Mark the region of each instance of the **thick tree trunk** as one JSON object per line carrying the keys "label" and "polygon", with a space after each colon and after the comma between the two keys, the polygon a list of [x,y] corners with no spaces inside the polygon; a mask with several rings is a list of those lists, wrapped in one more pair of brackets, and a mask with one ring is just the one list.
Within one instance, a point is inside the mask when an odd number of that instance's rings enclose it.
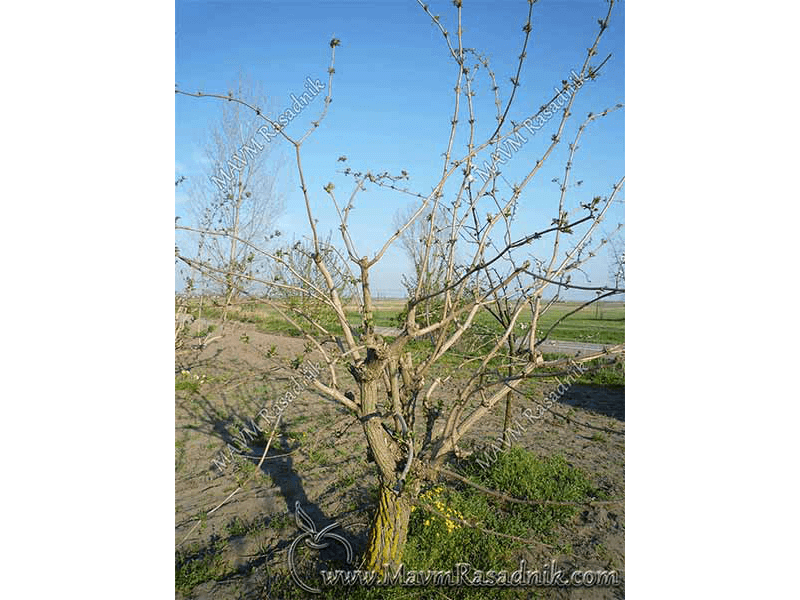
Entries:
{"label": "thick tree trunk", "polygon": [[398,484],[404,453],[390,437],[381,424],[381,419],[376,417],[378,384],[374,372],[371,377],[362,378],[360,388],[363,425],[373,457],[379,469],[380,492],[378,505],[370,533],[368,547],[364,557],[365,569],[383,573],[386,565],[396,569],[401,559],[407,536],[411,505],[410,501],[418,486],[404,487],[399,495],[395,489]]}
{"label": "thick tree trunk", "polygon": [[369,535],[369,543],[364,558],[365,569],[382,573],[388,564],[395,571],[402,559],[408,533],[408,520],[411,515],[411,504],[405,496],[398,496],[390,486],[381,483],[380,498],[377,511]]}
{"label": "thick tree trunk", "polygon": [[397,568],[401,560],[407,537],[411,505],[408,498],[404,495],[398,496],[393,489],[382,483],[378,508],[370,531],[368,548],[365,554],[365,569],[383,573],[388,564],[393,570]]}

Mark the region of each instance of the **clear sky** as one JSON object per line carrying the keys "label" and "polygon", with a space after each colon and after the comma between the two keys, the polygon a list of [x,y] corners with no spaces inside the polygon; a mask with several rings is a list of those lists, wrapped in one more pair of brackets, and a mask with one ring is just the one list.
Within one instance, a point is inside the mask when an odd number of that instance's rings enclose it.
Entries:
{"label": "clear sky", "polygon": [[[345,154],[352,169],[397,172],[404,168],[412,176],[408,186],[426,195],[440,173],[453,107],[454,68],[441,34],[414,0],[366,1],[233,2],[179,1],[176,5],[176,83],[184,90],[225,93],[240,73],[259,83],[280,111],[292,106],[290,94],[301,95],[306,77],[327,82],[331,36],[338,38],[332,103],[324,122],[303,146],[304,170],[321,230],[336,230],[335,214],[322,187],[332,180],[340,198],[352,189],[352,180],[337,173],[343,166],[336,158]],[[533,8],[533,30],[511,118],[521,121],[554,95],[553,88],[581,66],[608,6],[603,0],[540,0]],[[612,53],[599,78],[581,88],[561,145],[524,193],[520,211],[520,231],[529,232],[548,225],[557,205],[558,189],[551,179],[562,176],[567,146],[585,116],[624,101],[624,2],[618,2],[593,65]],[[490,60],[505,101],[509,95],[524,35],[522,29],[529,6],[525,0],[479,2],[463,1],[464,46],[480,49]],[[624,109],[590,125],[577,151],[571,180],[585,182],[569,196],[569,206],[611,193],[612,184],[624,176]],[[201,177],[204,169],[200,143],[211,121],[220,115],[220,101],[176,96],[176,176]],[[370,189],[360,195],[350,221],[360,255],[372,254],[392,230],[393,213],[409,204],[409,197]],[[280,186],[286,202],[277,226],[291,239],[309,231],[289,145],[276,137],[287,160]],[[509,182],[515,182],[541,154],[558,122],[555,117],[511,158],[501,171]],[[409,266],[399,247],[387,255],[374,275],[373,289],[388,294],[400,292],[400,276]],[[477,129],[485,138],[494,124],[494,101],[487,76],[479,75],[476,90]],[[324,92],[291,123],[288,132],[295,135],[320,116]],[[431,0],[428,4],[449,31],[455,31],[455,9],[451,2]],[[609,282],[607,254],[603,251],[587,273],[593,285]],[[609,232],[624,220],[624,204],[613,208],[601,230]],[[176,193],[176,215],[186,218],[185,192],[190,186],[181,186]],[[546,244],[530,248],[537,256],[546,252]],[[465,148],[457,139],[455,156]],[[489,156],[485,152],[478,157],[479,164]]]}

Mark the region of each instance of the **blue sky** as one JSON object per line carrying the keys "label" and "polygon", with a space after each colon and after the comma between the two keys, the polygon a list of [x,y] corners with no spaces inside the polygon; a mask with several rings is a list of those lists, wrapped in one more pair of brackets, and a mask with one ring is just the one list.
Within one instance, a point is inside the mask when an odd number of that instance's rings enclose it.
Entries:
{"label": "blue sky", "polygon": [[[440,171],[452,114],[455,71],[441,35],[415,1],[380,2],[177,2],[176,7],[176,83],[186,91],[226,92],[240,73],[259,83],[280,111],[291,106],[290,94],[302,94],[306,77],[326,82],[332,35],[342,40],[337,50],[332,102],[325,121],[303,146],[304,170],[321,230],[335,229],[334,211],[322,187],[332,180],[340,198],[352,189],[352,180],[337,173],[343,166],[336,158],[345,154],[352,169],[411,173],[410,188],[427,194]],[[581,66],[608,5],[601,0],[542,0],[533,6],[533,30],[511,118],[520,121],[553,96],[553,88]],[[562,177],[567,147],[585,116],[624,101],[624,2],[616,4],[595,64],[612,53],[599,78],[581,88],[563,141],[522,197],[519,230],[527,232],[549,225],[559,193],[552,177]],[[526,1],[466,2],[463,10],[464,46],[477,48],[489,57],[505,101],[511,89],[509,78],[515,73],[528,6]],[[610,192],[612,184],[624,175],[624,113],[624,109],[593,123],[585,133],[575,159],[572,181],[583,180],[583,186],[570,194],[570,206]],[[176,175],[202,178],[201,141],[211,121],[218,117],[222,108],[218,100],[176,96]],[[409,204],[409,197],[369,189],[361,194],[350,219],[360,255],[372,254],[391,231],[393,214]],[[277,226],[291,238],[307,233],[304,208],[288,143],[275,138],[287,160],[279,183],[286,204]],[[508,182],[514,182],[540,156],[558,122],[554,118],[501,168]],[[374,290],[385,293],[400,291],[399,280],[409,266],[399,247],[385,256],[381,269],[374,271]],[[479,134],[486,136],[495,122],[493,97],[487,76],[480,75],[477,82],[476,110]],[[302,132],[322,109],[323,92],[290,125],[289,134]],[[449,31],[455,31],[455,10],[451,2],[430,1],[430,7]],[[604,251],[587,273],[593,285],[608,283],[607,255]],[[612,208],[601,231],[610,231],[624,219],[624,204]],[[181,186],[176,193],[176,214],[186,219],[184,195],[190,186]],[[542,256],[548,249],[544,242],[531,252]],[[455,154],[464,150],[457,139]]]}

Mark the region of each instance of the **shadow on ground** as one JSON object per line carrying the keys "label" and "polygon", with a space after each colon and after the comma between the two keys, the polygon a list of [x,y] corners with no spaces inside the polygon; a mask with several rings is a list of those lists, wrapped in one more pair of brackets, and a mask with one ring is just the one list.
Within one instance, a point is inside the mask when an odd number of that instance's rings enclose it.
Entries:
{"label": "shadow on ground", "polygon": [[602,386],[575,384],[561,397],[560,404],[583,409],[625,422],[625,387]]}

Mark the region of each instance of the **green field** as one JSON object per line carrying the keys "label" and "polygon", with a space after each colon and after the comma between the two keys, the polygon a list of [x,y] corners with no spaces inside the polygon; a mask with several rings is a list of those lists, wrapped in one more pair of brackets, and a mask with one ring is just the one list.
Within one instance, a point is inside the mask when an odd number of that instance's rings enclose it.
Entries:
{"label": "green field", "polygon": [[[623,302],[600,302],[589,306],[564,319],[549,335],[549,339],[587,342],[608,344],[625,343],[625,307]],[[397,325],[397,318],[403,307],[403,301],[395,300],[383,300],[375,302],[375,325],[380,326],[393,327]],[[580,306],[577,302],[554,303],[540,318],[536,336],[541,336],[560,319]],[[483,310],[475,317],[475,323],[480,326],[499,329],[498,323],[487,310]],[[517,322],[527,326],[530,322],[530,314],[523,313]],[[351,323],[355,325],[360,323],[357,311],[348,315]]]}
{"label": "green field", "polygon": [[[609,344],[625,343],[625,305],[620,302],[600,302],[589,306],[565,318],[549,333],[549,339]],[[293,336],[298,334],[297,330],[289,324],[273,309],[262,303],[253,303],[231,308],[228,313],[228,319],[254,323],[262,331]],[[376,326],[396,327],[404,305],[403,300],[380,300],[375,302],[374,321]],[[541,316],[537,330],[537,337],[541,337],[560,319],[581,305],[575,302],[556,303]],[[483,310],[475,317],[475,325],[499,331],[499,325],[487,310]],[[219,318],[223,312],[220,307],[204,306],[203,316],[209,318]],[[322,321],[324,326],[333,333],[341,334],[341,327],[329,316]],[[361,322],[358,310],[347,310],[348,321],[358,330]],[[310,332],[314,330],[309,322],[303,322],[300,317],[292,316],[302,325],[304,330]],[[517,323],[525,326],[530,323],[530,313],[521,316]],[[198,311],[195,307],[192,311],[197,317]]]}

